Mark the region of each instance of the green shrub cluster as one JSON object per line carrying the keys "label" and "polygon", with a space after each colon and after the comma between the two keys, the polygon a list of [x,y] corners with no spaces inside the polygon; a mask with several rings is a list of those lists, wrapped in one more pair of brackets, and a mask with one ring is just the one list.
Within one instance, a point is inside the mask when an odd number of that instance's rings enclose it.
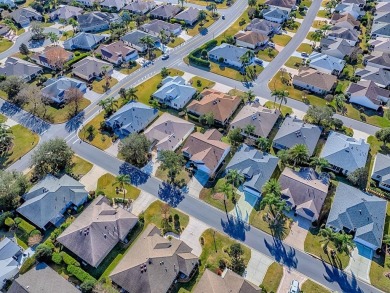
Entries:
{"label": "green shrub cluster", "polygon": [[180,26],[184,26],[186,25],[185,21],[174,18],[172,18],[171,20],[170,18],[170,23],[174,24],[175,23],[182,25]]}
{"label": "green shrub cluster", "polygon": [[65,252],[63,251],[61,252],[60,253],[61,257],[65,264],[70,265],[76,266],[79,267],[80,265],[80,263],[75,259]]}
{"label": "green shrub cluster", "polygon": [[36,261],[35,257],[33,256],[26,258],[21,267],[19,271],[20,274],[23,274],[29,270],[33,267]]}
{"label": "green shrub cluster", "polygon": [[13,213],[11,212],[5,212],[1,214],[0,217],[0,229],[4,227],[5,223],[5,220],[10,217],[11,219],[13,215]]}
{"label": "green shrub cluster", "polygon": [[198,56],[200,56],[202,51],[204,50],[208,51],[214,47],[218,44],[217,40],[210,40],[200,47],[192,51],[189,55],[189,61],[194,64],[197,65],[209,68],[210,66],[210,61],[197,57]]}
{"label": "green shrub cluster", "polygon": [[62,262],[62,257],[60,253],[54,252],[52,256],[52,261],[58,265],[60,265]]}
{"label": "green shrub cluster", "polygon": [[81,268],[73,265],[68,265],[67,268],[67,272],[75,277],[82,282],[83,282],[87,280],[95,281],[96,283],[96,279],[86,272]]}
{"label": "green shrub cluster", "polygon": [[89,51],[84,53],[81,53],[77,54],[79,55],[75,54],[74,58],[65,63],[64,66],[66,68],[70,68],[73,64],[86,57],[90,55]]}
{"label": "green shrub cluster", "polygon": [[15,222],[19,223],[18,224],[18,228],[25,232],[26,234],[30,235],[31,232],[37,229],[32,225],[26,221],[18,217],[16,219],[15,217]]}

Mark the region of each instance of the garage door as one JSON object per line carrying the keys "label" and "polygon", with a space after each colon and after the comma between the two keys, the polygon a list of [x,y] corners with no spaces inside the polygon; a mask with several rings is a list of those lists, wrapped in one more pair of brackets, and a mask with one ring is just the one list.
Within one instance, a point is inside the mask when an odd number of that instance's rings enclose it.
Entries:
{"label": "garage door", "polygon": [[360,255],[369,259],[372,259],[374,251],[370,248],[360,243],[356,243],[356,246],[358,250],[359,254]]}

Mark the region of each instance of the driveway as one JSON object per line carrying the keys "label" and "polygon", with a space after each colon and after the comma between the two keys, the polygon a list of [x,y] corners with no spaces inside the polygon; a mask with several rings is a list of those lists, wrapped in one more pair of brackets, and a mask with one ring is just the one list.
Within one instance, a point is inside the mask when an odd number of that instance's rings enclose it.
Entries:
{"label": "driveway", "polygon": [[222,92],[227,93],[233,88],[231,87],[220,83],[216,83],[213,87],[212,89],[214,89]]}
{"label": "driveway", "polygon": [[201,255],[202,251],[202,247],[200,243],[200,238],[204,231],[210,228],[209,226],[193,217],[190,217],[188,225],[180,236],[180,239],[183,241],[193,249],[192,253],[199,257]]}
{"label": "driveway", "polygon": [[113,72],[111,76],[119,81],[120,81],[127,77],[127,75],[120,72],[116,70],[113,70]]}
{"label": "driveway", "polygon": [[109,147],[105,150],[106,152],[115,157],[117,157],[118,153],[118,147],[120,140],[118,140]]}
{"label": "driveway", "polygon": [[97,186],[97,182],[100,177],[109,172],[106,171],[106,170],[98,166],[94,165],[91,170],[80,179],[80,183],[81,183],[86,187],[84,188],[88,191],[96,190]]}
{"label": "driveway", "polygon": [[237,202],[235,208],[229,213],[241,220],[248,223],[249,221],[249,217],[256,203],[259,199],[258,197],[247,192],[242,191],[242,187],[241,186],[237,192],[239,195],[240,193],[240,197]]}
{"label": "driveway", "polygon": [[304,243],[309,229],[311,225],[310,221],[299,216],[295,216],[297,217],[293,217],[293,221],[289,235],[285,238],[284,242],[295,248],[299,249],[303,251],[304,251]]}
{"label": "driveway", "polygon": [[300,289],[302,285],[307,279],[307,277],[294,270],[290,270],[284,266],[283,269],[283,276],[280,284],[278,288],[277,293],[285,293],[289,292],[290,286],[292,281],[295,280],[299,282]]}
{"label": "driveway", "polygon": [[370,279],[369,275],[371,264],[371,260],[370,255],[366,255],[363,250],[365,250],[358,243],[357,245],[351,254],[350,262],[345,271],[350,273],[363,280],[369,283],[370,283]]}
{"label": "driveway", "polygon": [[190,180],[187,185],[188,190],[188,194],[195,197],[199,198],[199,195],[203,187],[202,183],[195,177],[197,176],[192,176]]}
{"label": "driveway", "polygon": [[101,96],[102,95],[91,90],[87,89],[86,93],[84,95],[85,98],[91,101],[91,103],[93,103],[97,101],[98,101]]}
{"label": "driveway", "polygon": [[251,252],[251,257],[248,263],[244,276],[248,281],[258,286],[262,283],[269,266],[273,263],[273,260],[257,251],[252,249]]}
{"label": "driveway", "polygon": [[133,203],[131,207],[131,213],[132,213],[137,216],[147,209],[151,203],[152,204],[155,201],[157,200],[156,197],[142,190],[139,196]]}

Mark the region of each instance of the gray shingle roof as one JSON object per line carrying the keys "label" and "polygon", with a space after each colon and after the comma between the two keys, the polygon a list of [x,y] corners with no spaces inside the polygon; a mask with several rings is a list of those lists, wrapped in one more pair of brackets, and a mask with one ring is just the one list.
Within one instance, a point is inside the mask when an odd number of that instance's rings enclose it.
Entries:
{"label": "gray shingle roof", "polygon": [[374,22],[372,28],[371,33],[375,35],[390,36],[390,24],[388,23],[378,22]]}
{"label": "gray shingle roof", "polygon": [[309,66],[317,69],[320,70],[324,69],[328,71],[332,71],[336,70],[340,73],[342,71],[344,67],[346,62],[342,59],[341,59],[321,53],[315,52],[313,52],[308,58],[309,62],[310,60]]}
{"label": "gray shingle roof", "polygon": [[11,76],[16,76],[20,77],[24,79],[28,78],[31,76],[36,75],[42,71],[41,67],[33,63],[14,57],[8,57],[4,63],[4,65],[0,67],[0,75]]}
{"label": "gray shingle roof", "polygon": [[287,17],[288,15],[288,11],[280,9],[281,8],[265,8],[267,9],[263,9],[263,16],[270,17],[270,18],[283,19]]}
{"label": "gray shingle roof", "polygon": [[0,241],[0,286],[2,285],[2,281],[7,277],[9,278],[12,275],[17,275],[19,268],[19,263],[14,257],[16,258],[20,256],[22,252],[20,247],[13,241],[9,238],[5,237],[4,239]]}
{"label": "gray shingle roof", "polygon": [[10,15],[14,21],[20,24],[22,24],[26,22],[27,21],[28,22],[32,19],[38,20],[42,19],[42,15],[37,11],[34,9],[30,7],[22,7],[24,8],[19,8],[10,13]]}
{"label": "gray shingle roof", "polygon": [[109,72],[113,70],[113,66],[111,64],[101,60],[94,57],[89,56],[79,61],[73,65],[72,73],[76,74],[77,76],[86,78],[88,81],[90,76],[97,76],[101,75],[105,72]]}
{"label": "gray shingle roof", "polygon": [[[378,180],[382,183],[386,184],[390,184],[390,156],[379,153],[378,152],[375,158],[372,174],[372,178]],[[376,177],[379,176],[381,177]]]}
{"label": "gray shingle roof", "polygon": [[82,13],[83,11],[83,9],[81,8],[67,5],[63,5],[51,13],[50,12],[50,17],[53,18],[63,19],[68,20],[69,18],[76,17]]}
{"label": "gray shingle roof", "polygon": [[280,26],[281,25],[264,19],[253,18],[250,23],[246,28],[246,30],[259,31],[268,35]]}
{"label": "gray shingle roof", "polygon": [[86,33],[84,32],[80,32],[75,36],[69,39],[64,42],[64,48],[69,49],[81,49],[88,48],[92,49],[98,46],[99,43],[106,39],[106,36],[102,35]]}
{"label": "gray shingle roof", "polygon": [[361,240],[368,243],[377,248],[381,247],[386,211],[387,201],[377,197],[363,192],[353,187],[340,182],[339,181],[326,225],[341,231],[344,227],[352,231],[356,230],[354,240]]}
{"label": "gray shingle roof", "polygon": [[356,31],[355,29],[351,30],[351,29],[334,26],[330,32],[329,31],[328,35],[333,37],[338,38],[344,39],[357,42],[359,38],[360,32]]}
{"label": "gray shingle roof", "polygon": [[154,9],[150,12],[150,15],[153,17],[172,18],[173,17],[180,12],[181,8],[179,6],[175,5],[168,4],[164,4]]}
{"label": "gray shingle roof", "polygon": [[79,80],[73,79],[74,78],[69,78],[65,76],[65,77],[56,78],[52,78],[48,80],[45,84],[45,86],[41,91],[44,96],[51,98],[57,98],[61,99],[64,98],[65,94],[66,91],[71,88],[79,88],[84,84],[85,86],[85,83]]}
{"label": "gray shingle roof", "polygon": [[82,30],[89,27],[97,25],[101,25],[102,23],[106,23],[110,26],[110,23],[119,21],[120,20],[120,16],[119,15],[115,13],[99,12],[93,12],[89,13],[83,14],[77,16],[77,20],[79,24],[79,28]]}
{"label": "gray shingle roof", "polygon": [[163,31],[167,33],[168,35],[181,27],[181,25],[176,23],[170,23],[162,20],[158,20],[156,19],[148,23],[144,24],[139,28],[146,31],[150,31],[158,35]]}
{"label": "gray shingle roof", "polygon": [[359,76],[364,80],[369,80],[374,82],[378,85],[380,86],[387,87],[390,83],[390,71],[386,69],[369,66],[364,67],[366,68],[356,70],[355,75]]}
{"label": "gray shingle roof", "polygon": [[328,38],[322,38],[320,44],[321,48],[322,48],[321,52],[324,54],[338,58],[338,57],[342,55],[344,59],[344,57],[351,54],[355,48],[349,44],[346,40],[342,39],[333,40]]}
{"label": "gray shingle roof", "polygon": [[154,8],[156,5],[154,1],[135,1],[130,3],[123,8],[124,10],[128,10],[132,12],[140,14],[144,12],[142,11],[148,11]]}
{"label": "gray shingle roof", "polygon": [[198,19],[199,13],[200,10],[196,8],[192,7],[189,7],[189,8],[181,12],[175,16],[175,18],[180,20],[187,21],[191,23],[196,21]]}
{"label": "gray shingle roof", "polygon": [[133,44],[139,47],[144,47],[145,45],[140,42],[140,38],[141,39],[146,36],[150,36],[155,42],[158,42],[158,38],[155,37],[145,32],[138,30],[133,30],[122,37],[121,40],[122,40],[128,43]]}
{"label": "gray shingle roof", "polygon": [[241,63],[241,62],[240,58],[249,50],[245,48],[239,47],[225,43],[216,47],[209,51],[209,55],[213,55],[216,56],[216,59],[223,58],[232,61],[236,62]]}

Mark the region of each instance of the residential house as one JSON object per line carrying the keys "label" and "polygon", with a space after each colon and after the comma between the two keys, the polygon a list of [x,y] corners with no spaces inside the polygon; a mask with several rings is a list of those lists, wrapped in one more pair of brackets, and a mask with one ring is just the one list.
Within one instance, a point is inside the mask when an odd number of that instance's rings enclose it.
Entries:
{"label": "residential house", "polygon": [[147,50],[147,46],[141,42],[141,39],[147,36],[150,36],[154,42],[156,46],[159,42],[158,38],[157,38],[152,35],[142,31],[138,30],[133,30],[122,37],[121,39],[125,44],[134,48],[139,52],[142,53],[146,51]]}
{"label": "residential house", "polygon": [[373,38],[380,37],[390,37],[390,14],[389,7],[390,9],[390,4],[382,2],[383,4],[384,5],[378,5],[382,3],[381,2],[379,3],[378,3],[376,11],[375,11],[371,34]]}
{"label": "residential house", "polygon": [[359,29],[360,25],[360,22],[355,19],[351,14],[347,13],[346,14],[334,13],[332,16],[330,23],[331,24],[338,27],[343,28],[349,29],[351,30],[355,29]]}
{"label": "residential house", "polygon": [[183,21],[188,25],[192,26],[193,25],[198,21],[199,15],[199,9],[192,7],[190,7],[185,10],[181,12],[175,16],[175,19]]}
{"label": "residential house", "polygon": [[93,6],[96,1],[97,0],[74,0],[78,3],[84,6],[91,7]]}
{"label": "residential house", "polygon": [[380,37],[389,38],[390,36],[390,23],[387,23],[374,21],[371,31],[371,35],[373,39]]}
{"label": "residential house", "polygon": [[378,1],[375,6],[375,13],[387,12],[390,11],[390,2],[388,1]]}
{"label": "residential house", "polygon": [[292,208],[296,214],[312,222],[318,220],[320,213],[328,192],[330,179],[326,173],[318,174],[313,168],[301,168],[298,172],[286,167],[283,171],[279,179],[282,192],[282,196]]}
{"label": "residential house", "polygon": [[316,146],[322,132],[322,129],[318,126],[307,123],[295,117],[287,116],[284,121],[280,127],[273,141],[273,147],[280,150],[289,149],[293,147],[298,144],[302,144],[306,146],[308,150],[310,157],[314,152]]}
{"label": "residential house", "polygon": [[281,32],[281,28],[282,29],[280,24],[263,19],[254,18],[251,21],[245,29],[245,30],[250,31],[255,31],[268,36],[270,37]]}
{"label": "residential house", "polygon": [[38,263],[36,266],[17,278],[12,284],[7,292],[10,293],[51,293],[56,292],[77,293],[82,292],[79,290],[49,266],[44,263]]}
{"label": "residential house", "polygon": [[6,35],[10,32],[10,27],[6,25],[2,24],[0,24],[0,36],[4,37]]}
{"label": "residential house", "polygon": [[244,176],[245,180],[243,184],[243,190],[260,198],[261,194],[263,185],[270,179],[276,168],[279,160],[276,156],[260,151],[253,147],[249,146],[243,143],[233,156],[226,168],[227,173],[231,170],[236,170],[239,174]]}
{"label": "residential house", "polygon": [[23,197],[24,202],[17,210],[17,212],[39,228],[45,230],[50,225],[59,226],[64,220],[63,214],[69,209],[74,208],[75,210],[80,206],[85,203],[88,197],[88,193],[82,184],[68,175],[64,175],[60,178],[57,178],[51,175],[47,175],[46,177],[31,188]]}
{"label": "residential house", "polygon": [[337,82],[337,77],[333,75],[321,72],[315,69],[306,67],[300,69],[297,74],[293,76],[293,84],[296,88],[307,90],[316,94],[321,95],[325,95],[329,93],[332,93],[336,86]]}
{"label": "residential house", "polygon": [[42,68],[39,66],[35,64],[21,59],[16,57],[8,57],[2,66],[0,66],[0,75],[7,76],[17,76],[21,78],[26,82],[30,81],[43,72]]}
{"label": "residential house", "polygon": [[156,19],[144,24],[139,28],[143,31],[152,35],[156,37],[160,37],[162,30],[168,37],[172,34],[176,36],[180,34],[182,30],[182,28],[180,24],[174,23],[169,23],[165,21]]}
{"label": "residential house", "polygon": [[191,86],[187,84],[184,78],[180,76],[169,76],[164,78],[161,83],[161,87],[157,89],[157,91],[152,94],[152,97],[160,103],[180,111],[196,94],[196,89]]}
{"label": "residential house", "polygon": [[385,53],[377,51],[373,51],[370,55],[364,57],[364,65],[374,67],[388,69],[390,68],[390,53]]}
{"label": "residential house", "polygon": [[99,3],[101,7],[114,11],[120,11],[127,3],[127,1],[125,0],[104,0]]}
{"label": "residential house", "polygon": [[149,125],[158,115],[158,110],[150,107],[144,104],[137,102],[131,101],[122,107],[117,111],[110,117],[106,119],[105,124],[109,127],[120,137],[125,137],[133,133],[139,133]]}
{"label": "residential house", "polygon": [[256,31],[240,31],[234,36],[236,41],[236,45],[238,46],[245,47],[251,49],[255,49],[259,47],[265,46],[269,41],[269,37],[268,36]]}
{"label": "residential house", "polygon": [[355,171],[356,169],[363,168],[366,166],[367,159],[370,146],[362,138],[358,139],[353,138],[343,134],[335,132],[331,132],[328,137],[326,142],[321,152],[320,157],[326,159],[329,163],[331,165],[329,169],[341,174],[347,175]]}
{"label": "residential house", "polygon": [[338,3],[334,9],[334,12],[341,14],[347,14],[347,13],[354,17],[357,20],[364,16],[365,12],[357,4],[345,3]]}
{"label": "residential house", "polygon": [[186,141],[182,149],[184,157],[190,161],[190,165],[193,165],[197,170],[202,172],[206,174],[211,177],[213,177],[218,169],[221,165],[226,157],[229,153],[230,149],[230,145],[221,141],[223,136],[218,130],[214,129],[210,129],[204,133],[198,132],[192,133]]}
{"label": "residential house", "polygon": [[387,53],[390,53],[390,39],[385,37],[377,37],[377,38],[369,40],[368,42],[369,44],[369,48],[371,51]]}
{"label": "residential house", "polygon": [[265,8],[267,9],[263,9],[262,14],[263,12],[263,18],[266,20],[280,24],[284,23],[288,18],[289,12],[285,10],[278,8]]}
{"label": "residential house", "polygon": [[42,15],[37,11],[34,9],[30,7],[23,7],[17,9],[10,13],[10,16],[14,21],[16,23],[22,27],[28,26],[32,21],[42,21],[43,19]]}
{"label": "residential house", "polygon": [[159,151],[164,150],[168,150],[175,151],[187,138],[193,131],[196,126],[190,122],[172,115],[168,113],[164,113],[149,127],[145,131],[144,133],[148,140],[152,142],[152,146],[156,148],[158,152]]}
{"label": "residential house", "polygon": [[375,157],[371,177],[374,181],[378,182],[379,189],[380,188],[389,191],[390,191],[390,156],[385,154],[377,153]]}
{"label": "residential house", "polygon": [[202,276],[199,281],[195,286],[192,293],[205,293],[209,292],[220,293],[226,292],[233,293],[259,293],[262,291],[261,288],[251,283],[241,276],[226,268],[221,275],[215,273],[208,269],[205,270]]}
{"label": "residential house", "polygon": [[112,207],[109,199],[100,194],[72,223],[68,228],[58,236],[57,241],[77,256],[84,262],[95,268],[97,268],[114,247],[120,242],[127,242],[126,237],[138,222],[138,217],[121,207]]}
{"label": "residential house", "polygon": [[367,81],[360,80],[356,83],[351,83],[347,89],[346,92],[348,96],[351,103],[357,104],[374,110],[378,110],[382,109],[382,106],[387,104],[390,98],[390,91],[382,88],[376,85],[374,81],[367,80]]}
{"label": "residential house", "polygon": [[353,238],[359,249],[359,253],[371,259],[376,249],[382,248],[382,239],[386,215],[387,201],[383,199],[364,192],[358,189],[343,183],[339,181],[327,221],[326,226],[332,228],[335,232],[342,231],[352,234]]}
{"label": "residential house", "polygon": [[9,238],[5,236],[0,242],[0,290],[5,285],[7,280],[11,280],[18,274],[22,252],[22,248],[15,242]]}
{"label": "residential house", "polygon": [[347,4],[355,4],[359,6],[361,8],[363,8],[366,4],[366,0],[345,0],[341,1],[342,3]]}
{"label": "residential house", "polygon": [[355,46],[359,41],[360,32],[354,29],[349,29],[341,27],[334,26],[328,33],[328,38],[335,40],[344,40],[348,42],[351,46]]}
{"label": "residential house", "polygon": [[346,64],[345,60],[341,59],[321,53],[317,52],[313,52],[313,53],[309,55],[308,59],[310,67],[316,69],[321,72],[327,74],[332,74],[338,76],[342,71]]}
{"label": "residential house", "polygon": [[239,128],[243,130],[242,133],[245,137],[247,134],[243,131],[247,125],[251,125],[255,127],[255,131],[249,135],[252,137],[268,137],[268,136],[276,123],[280,116],[280,111],[276,109],[269,109],[260,105],[259,101],[255,101],[255,102],[245,105],[237,114],[230,124],[230,128],[233,129]]}
{"label": "residential house", "polygon": [[97,53],[100,53],[102,59],[111,63],[115,65],[119,65],[124,62],[128,62],[132,60],[134,60],[138,58],[138,54],[137,50],[131,47],[126,45],[123,41],[117,41],[106,45],[104,44],[100,46],[97,50]]}
{"label": "residential house", "polygon": [[0,0],[0,5],[2,6],[6,6],[10,9],[15,8],[16,6],[16,5],[14,1],[15,0]]}
{"label": "residential house", "polygon": [[53,21],[58,20],[62,20],[67,21],[72,18],[76,19],[76,18],[84,12],[82,8],[77,7],[68,5],[60,5],[57,9],[50,13],[50,19]]}
{"label": "residential house", "polygon": [[296,0],[266,0],[264,4],[269,6],[273,8],[279,8],[288,12],[289,13],[291,12],[289,11],[296,9]]}
{"label": "residential house", "polygon": [[111,281],[127,292],[140,293],[155,293],[168,292],[176,282],[176,280],[181,278],[185,279],[192,276],[198,265],[198,258],[192,253],[192,249],[184,242],[173,237],[170,240],[161,236],[161,232],[154,224],[149,224],[128,251],[110,275]]}
{"label": "residential house", "polygon": [[79,89],[81,93],[85,94],[87,90],[87,86],[84,82],[71,78],[64,76],[56,78],[51,78],[45,82],[45,86],[41,91],[42,95],[48,98],[53,102],[60,104],[65,102],[66,92],[70,89],[74,88]]}
{"label": "residential house", "polygon": [[144,15],[156,7],[156,3],[153,1],[135,1],[131,2],[124,7],[123,6],[123,10],[127,10],[132,13],[140,15]]}
{"label": "residential house", "polygon": [[168,4],[162,4],[164,5],[159,6],[151,11],[150,12],[150,17],[158,19],[167,20],[169,20],[177,15],[181,10],[180,6],[176,5]]}
{"label": "residential house", "polygon": [[105,75],[111,75],[113,72],[113,67],[111,64],[101,60],[94,57],[89,56],[79,61],[72,66],[72,75],[76,76],[80,78],[89,82],[96,78],[101,77]]}
{"label": "residential house", "polygon": [[[73,59],[73,53],[67,51],[60,46],[47,46],[46,48],[45,46],[43,51],[33,53],[33,54],[30,58],[38,64],[52,70],[56,70],[59,66],[59,62],[64,63]],[[58,56],[58,61],[52,58],[56,56]]]}
{"label": "residential house", "polygon": [[83,50],[90,51],[94,49],[101,43],[107,39],[107,36],[103,35],[86,33],[84,32],[80,32],[73,37],[65,41],[64,40],[63,47],[67,50]]}
{"label": "residential house", "polygon": [[[215,47],[208,52],[208,56],[212,61],[217,62],[221,62],[221,60],[223,60],[222,64],[223,63],[230,66],[238,68],[242,68],[243,64],[242,63],[242,58],[248,51],[248,49],[243,48],[232,45],[225,43],[224,43],[220,45],[216,47]],[[248,60],[250,65],[253,61],[253,59],[251,59],[252,60]]]}
{"label": "residential house", "polygon": [[320,43],[321,53],[330,56],[340,59],[344,59],[346,55],[347,56],[351,55],[352,53],[355,49],[355,47],[353,46],[345,40],[343,39],[339,39],[335,40],[327,38],[322,38]]}
{"label": "residential house", "polygon": [[78,29],[83,32],[98,32],[102,31],[107,30],[110,28],[110,24],[120,22],[121,18],[118,14],[114,13],[100,12],[90,12],[92,13],[88,13],[77,16],[78,25]]}
{"label": "residential house", "polygon": [[360,77],[361,80],[373,81],[377,85],[381,87],[386,88],[390,86],[390,71],[386,69],[369,66],[364,67],[366,68],[361,69],[357,69],[355,72],[355,76]]}
{"label": "residential house", "polygon": [[197,117],[210,113],[212,113],[214,118],[215,123],[223,126],[227,124],[229,120],[233,115],[238,108],[241,102],[241,98],[237,96],[233,96],[211,89],[204,89],[201,94],[204,97],[200,100],[195,100],[190,103],[187,107],[187,112]]}

